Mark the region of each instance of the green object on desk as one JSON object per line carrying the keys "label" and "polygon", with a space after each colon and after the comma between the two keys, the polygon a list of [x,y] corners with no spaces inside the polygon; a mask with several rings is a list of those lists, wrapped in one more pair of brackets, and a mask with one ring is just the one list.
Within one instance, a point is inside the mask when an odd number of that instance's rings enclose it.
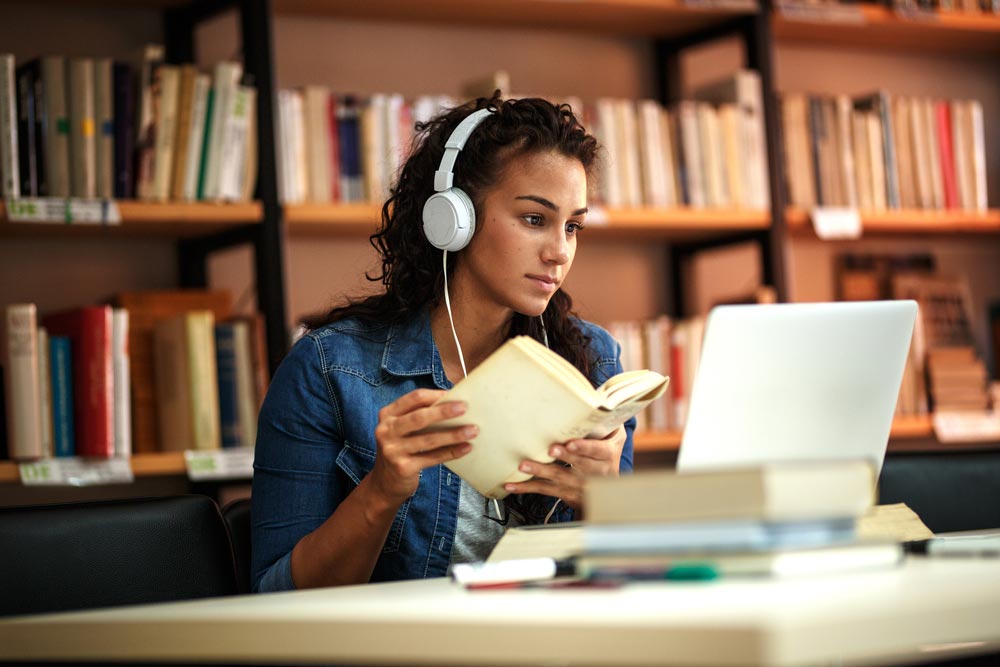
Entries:
{"label": "green object on desk", "polygon": [[664,579],[674,581],[702,581],[713,580],[719,577],[719,572],[715,567],[709,564],[701,563],[692,563],[670,566],[664,573]]}

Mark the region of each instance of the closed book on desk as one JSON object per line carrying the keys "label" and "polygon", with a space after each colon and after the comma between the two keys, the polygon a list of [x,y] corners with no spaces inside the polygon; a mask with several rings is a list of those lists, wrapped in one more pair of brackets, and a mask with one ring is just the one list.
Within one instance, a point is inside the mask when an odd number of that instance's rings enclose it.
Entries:
{"label": "closed book on desk", "polygon": [[704,566],[723,576],[756,576],[789,577],[828,574],[893,567],[902,563],[903,549],[899,543],[887,542],[859,542],[815,548],[756,552],[667,554],[587,555],[575,559],[575,573],[584,578],[663,579],[671,569],[692,566]]}
{"label": "closed book on desk", "polygon": [[648,471],[622,477],[589,479],[585,491],[585,502],[588,523],[597,524],[629,522],[660,522],[723,519],[757,519],[767,521],[778,521],[861,516],[871,507],[874,495],[874,477],[872,467],[865,460],[828,462],[778,463],[752,467],[700,472]]}
{"label": "closed book on desk", "polygon": [[480,429],[470,452],[446,465],[485,497],[505,498],[504,483],[527,480],[531,476],[519,471],[518,466],[524,458],[547,463],[554,459],[547,453],[551,444],[587,436],[600,438],[608,434],[665,392],[669,379],[652,371],[630,371],[614,376],[595,390],[587,378],[567,361],[528,336],[518,336],[507,341],[464,379],[454,386],[441,401],[464,401],[469,408],[463,416],[441,422],[436,428],[451,428],[464,424],[474,424]]}

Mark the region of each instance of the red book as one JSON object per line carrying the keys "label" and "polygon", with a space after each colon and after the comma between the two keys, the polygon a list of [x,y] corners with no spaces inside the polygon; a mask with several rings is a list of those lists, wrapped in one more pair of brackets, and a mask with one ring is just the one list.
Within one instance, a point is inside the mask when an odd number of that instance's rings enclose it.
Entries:
{"label": "red book", "polygon": [[74,423],[76,435],[77,455],[88,457],[112,457],[114,452],[114,408],[112,348],[112,310],[110,306],[91,306],[56,313],[43,317],[43,324],[51,335],[61,335],[71,339],[74,404]]}
{"label": "red book", "polygon": [[938,101],[934,103],[936,119],[936,133],[938,142],[944,189],[945,207],[949,209],[956,209],[960,207],[960,200],[958,190],[953,149],[950,107],[948,101]]}
{"label": "red book", "polygon": [[342,201],[340,164],[339,143],[339,132],[336,115],[337,111],[337,99],[335,94],[330,94],[328,98],[328,131],[330,138],[330,151],[331,201],[336,202]]}

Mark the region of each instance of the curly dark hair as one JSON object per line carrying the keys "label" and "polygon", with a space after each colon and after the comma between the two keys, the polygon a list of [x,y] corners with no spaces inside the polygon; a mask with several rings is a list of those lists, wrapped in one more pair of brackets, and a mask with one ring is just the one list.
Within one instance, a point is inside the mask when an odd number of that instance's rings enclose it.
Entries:
{"label": "curly dark hair", "polygon": [[[434,176],[444,151],[444,143],[461,121],[478,109],[489,108],[495,111],[474,130],[458,157],[454,171],[454,184],[471,198],[480,221],[486,195],[500,180],[507,165],[526,155],[554,152],[580,162],[590,180],[597,174],[599,146],[595,138],[586,131],[569,106],[535,98],[502,100],[498,91],[490,98],[483,98],[455,107],[424,123],[419,123],[410,153],[381,210],[381,228],[369,238],[381,259],[381,272],[365,276],[386,286],[384,293],[351,299],[322,315],[303,319],[303,324],[310,330],[348,317],[384,323],[407,318],[427,308],[432,308],[442,301],[444,287],[441,254],[423,235],[421,208],[434,191]],[[586,376],[590,377],[589,339],[578,326],[572,312],[572,299],[562,288],[553,295],[542,315],[550,348],[568,360]],[[538,500],[526,495],[521,502],[509,496],[507,506],[525,522],[539,522],[552,501],[545,497],[545,512]],[[515,313],[506,336],[528,335],[540,340],[542,335],[538,318]],[[448,263],[449,275],[456,263]]]}

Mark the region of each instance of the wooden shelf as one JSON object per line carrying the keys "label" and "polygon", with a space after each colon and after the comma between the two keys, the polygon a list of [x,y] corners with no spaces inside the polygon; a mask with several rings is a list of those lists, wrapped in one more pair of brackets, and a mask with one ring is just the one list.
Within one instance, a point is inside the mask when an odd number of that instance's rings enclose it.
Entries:
{"label": "wooden shelf", "polygon": [[[704,239],[742,232],[767,230],[770,225],[768,212],[736,209],[637,208],[633,209],[595,209],[589,216],[582,238],[598,237],[605,238],[656,238],[692,240]],[[380,215],[380,206],[372,204],[300,204],[285,206],[285,219],[289,232],[294,235],[347,236],[367,236],[375,231]]]}
{"label": "wooden shelf", "polygon": [[899,14],[886,7],[867,4],[856,4],[847,9],[837,8],[827,13],[822,7],[804,8],[802,13],[792,16],[776,11],[772,22],[774,37],[780,41],[830,45],[841,44],[880,50],[948,52],[958,54],[983,53],[1000,53],[1000,16],[973,12],[917,12],[910,14]]}
{"label": "wooden shelf", "polygon": [[[981,214],[973,212],[953,210],[894,210],[882,212],[861,212],[863,234],[904,234],[908,235],[937,234],[1000,234],[1000,210],[994,209]],[[786,210],[785,223],[790,232],[813,232],[809,212],[803,209],[793,207]]]}
{"label": "wooden shelf", "polygon": [[162,203],[119,200],[117,204],[121,215],[121,224],[107,225],[81,223],[71,224],[49,223],[26,223],[10,222],[7,218],[5,205],[0,201],[0,236],[36,237],[49,236],[104,235],[192,237],[206,235],[249,224],[259,223],[263,216],[261,202],[222,204],[202,202],[186,203]]}
{"label": "wooden shelf", "polygon": [[[157,453],[136,454],[131,457],[131,465],[134,476],[138,478],[145,477],[180,475],[186,475],[184,452],[155,452]],[[3,460],[0,464],[0,483],[18,483],[20,479],[17,463]]]}
{"label": "wooden shelf", "polygon": [[733,17],[751,15],[759,11],[756,0],[707,0],[703,2],[675,0],[575,0],[569,4],[564,0],[503,0],[499,2],[456,0],[422,0],[418,2],[403,2],[391,0],[274,0],[275,14],[333,17],[380,21],[455,24],[489,27],[515,27],[670,37],[689,33],[719,24]]}

